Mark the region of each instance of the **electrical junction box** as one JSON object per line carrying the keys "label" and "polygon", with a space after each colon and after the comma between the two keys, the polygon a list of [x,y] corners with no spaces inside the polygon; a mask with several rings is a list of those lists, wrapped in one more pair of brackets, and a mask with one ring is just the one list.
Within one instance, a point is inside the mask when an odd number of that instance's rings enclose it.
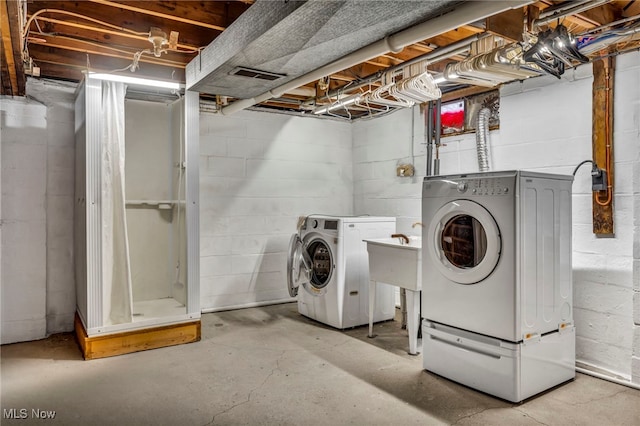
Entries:
{"label": "electrical junction box", "polygon": [[598,169],[597,173],[592,171],[592,191],[594,192],[607,190],[607,171],[602,169]]}

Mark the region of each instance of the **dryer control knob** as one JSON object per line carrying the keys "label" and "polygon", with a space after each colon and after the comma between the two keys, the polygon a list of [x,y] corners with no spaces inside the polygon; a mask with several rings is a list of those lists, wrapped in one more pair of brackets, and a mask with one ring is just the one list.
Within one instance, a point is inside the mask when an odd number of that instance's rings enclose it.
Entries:
{"label": "dryer control knob", "polygon": [[466,192],[468,188],[468,184],[465,182],[459,182],[457,186],[457,190],[462,193]]}

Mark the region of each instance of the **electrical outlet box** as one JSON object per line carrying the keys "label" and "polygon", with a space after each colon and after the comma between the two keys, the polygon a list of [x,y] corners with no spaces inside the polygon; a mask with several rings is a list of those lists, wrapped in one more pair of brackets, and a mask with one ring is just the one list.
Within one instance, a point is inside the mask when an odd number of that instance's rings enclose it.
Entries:
{"label": "electrical outlet box", "polygon": [[602,169],[598,169],[598,172],[592,172],[592,191],[596,192],[599,191],[603,191],[607,190],[607,171]]}
{"label": "electrical outlet box", "polygon": [[414,176],[414,166],[410,164],[404,164],[397,166],[397,176],[400,177],[410,177]]}

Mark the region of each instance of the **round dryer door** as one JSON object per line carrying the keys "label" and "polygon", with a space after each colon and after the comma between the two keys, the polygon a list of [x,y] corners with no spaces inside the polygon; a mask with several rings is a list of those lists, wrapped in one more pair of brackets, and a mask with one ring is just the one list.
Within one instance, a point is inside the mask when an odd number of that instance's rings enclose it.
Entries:
{"label": "round dryer door", "polygon": [[303,254],[308,259],[310,266],[308,279],[302,283],[303,287],[311,294],[315,296],[319,296],[325,294],[333,274],[334,266],[334,260],[331,248],[324,238],[312,235],[310,235],[303,240]]}
{"label": "round dryer door", "polygon": [[309,279],[311,267],[311,262],[308,255],[304,249],[302,240],[297,233],[292,235],[290,241],[287,262],[287,275],[288,291],[291,297],[296,297],[298,293],[298,289],[301,283],[308,281]]}
{"label": "round dryer door", "polygon": [[466,200],[456,200],[446,204],[437,211],[432,219],[427,238],[433,249],[427,252],[436,258],[434,263],[441,274],[453,282],[464,284],[474,284],[483,280],[493,272],[499,260],[501,251],[501,238],[499,229],[492,215],[482,205]]}

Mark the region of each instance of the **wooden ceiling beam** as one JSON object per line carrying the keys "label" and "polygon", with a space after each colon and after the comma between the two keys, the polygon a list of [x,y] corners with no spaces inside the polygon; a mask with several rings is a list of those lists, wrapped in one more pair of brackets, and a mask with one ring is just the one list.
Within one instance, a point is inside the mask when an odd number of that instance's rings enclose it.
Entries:
{"label": "wooden ceiling beam", "polygon": [[473,86],[468,86],[468,87],[445,93],[440,100],[443,102],[447,102],[458,99],[483,93],[496,90],[499,86],[487,88],[489,87]]}
{"label": "wooden ceiling beam", "polygon": [[422,41],[428,45],[435,45],[440,47],[444,47],[461,40],[474,35],[484,32],[484,31],[474,27],[465,26],[451,31],[446,32],[434,37]]}
{"label": "wooden ceiling beam", "polygon": [[523,8],[517,8],[486,18],[486,30],[491,33],[512,41],[523,41],[523,36],[525,19]]}
{"label": "wooden ceiling beam", "polygon": [[5,59],[5,53],[4,44],[0,38],[0,95],[12,95],[12,90],[11,77],[9,73],[9,68]]}
{"label": "wooden ceiling beam", "polygon": [[145,7],[140,7],[129,4],[106,0],[89,0],[90,2],[121,9],[132,11],[132,12],[144,14],[164,19],[176,21],[205,28],[213,29],[219,31],[225,31],[226,27],[219,25],[200,21],[157,11],[158,10],[152,10],[153,2],[146,2]]}
{"label": "wooden ceiling beam", "polygon": [[4,59],[8,68],[8,72],[10,81],[11,94],[18,92],[18,86],[17,75],[14,57],[13,56],[13,50],[12,35],[10,30],[8,6],[9,2],[7,1],[2,1],[0,5],[2,9],[0,12],[0,21],[2,40],[3,50],[5,57]]}
{"label": "wooden ceiling beam", "polygon": [[375,60],[368,60],[370,61],[365,61],[365,63],[378,67],[383,68],[383,69],[386,68],[393,66],[394,64],[389,61],[381,62],[383,61]]}
{"label": "wooden ceiling beam", "polygon": [[[78,52],[90,55],[108,56],[109,57],[123,59],[130,61],[132,61],[134,52],[129,53],[114,49],[101,48],[77,41],[67,41],[64,44],[56,42],[52,37],[50,40],[40,41],[32,41],[30,45],[41,45],[53,49],[58,49]],[[165,66],[181,68],[185,68],[185,63],[182,61],[158,58],[154,57],[156,56],[142,55],[139,62],[144,63],[150,63]],[[38,55],[32,55],[37,59]]]}
{"label": "wooden ceiling beam", "polygon": [[615,21],[622,18],[622,13],[621,9],[617,8],[613,5],[609,3],[600,6],[580,13],[577,16],[582,18],[588,21],[596,27],[602,25],[606,23]]}
{"label": "wooden ceiling beam", "polygon": [[[417,50],[423,53],[428,53],[434,50],[433,48],[424,44],[425,43],[417,43],[413,44],[407,47]],[[407,48],[406,46],[405,49]]]}
{"label": "wooden ceiling beam", "polygon": [[[179,40],[182,44],[200,47],[206,46],[221,33],[217,30],[209,29],[175,21],[171,21],[154,16],[146,15],[123,9],[117,10],[110,7],[98,5],[88,1],[46,1],[28,2],[28,11],[29,17],[42,10],[48,11],[37,16],[38,21],[44,17],[77,24],[95,25],[102,28],[102,25],[81,18],[56,11],[64,11],[95,19],[122,29],[122,32],[137,32],[143,37],[149,32],[151,27],[157,27],[168,34],[172,31],[179,32]],[[223,2],[213,1],[207,1],[202,7],[200,2],[190,1],[177,1],[178,5],[187,4],[194,8],[198,5],[201,9],[200,15],[195,15],[194,11],[184,16],[204,16],[209,9],[208,15],[213,15],[210,10],[220,10],[220,16],[215,19],[222,21]],[[70,33],[69,27],[59,28],[60,32]],[[161,2],[153,2],[149,1],[141,3],[151,6]],[[30,30],[37,31],[35,22],[30,25]],[[41,25],[42,29],[46,28],[50,24]],[[108,42],[108,37],[103,38]],[[115,27],[110,30],[117,30]],[[212,20],[208,22],[216,22]]]}
{"label": "wooden ceiling beam", "polygon": [[[2,40],[2,50],[3,54],[2,67],[3,74],[8,75],[9,79],[9,84],[2,86],[2,94],[17,96],[22,96],[25,94],[26,82],[24,75],[24,66],[22,61],[18,11],[19,4],[16,0],[5,1],[0,2],[0,32]],[[10,88],[10,94],[6,91]]]}
{"label": "wooden ceiling beam", "polygon": [[[65,51],[63,59],[57,49],[53,49],[40,45],[35,45],[32,49],[34,54],[39,58],[37,63],[41,70],[41,75],[53,78],[59,78],[67,80],[75,80],[80,81],[83,77],[83,72],[87,72],[87,64],[86,53],[75,51]],[[134,73],[129,74],[135,77],[174,81],[184,83],[185,79],[184,69],[177,67],[170,67],[159,64],[149,63],[144,63],[139,70]],[[97,72],[109,72],[115,69],[121,69],[130,64],[130,60],[126,59],[109,56],[99,56],[98,55],[90,57],[91,65],[91,70]]]}
{"label": "wooden ceiling beam", "polygon": [[180,63],[184,65],[191,60],[190,53],[170,51],[163,53],[160,57],[156,57],[152,54],[150,49],[133,46],[110,45],[65,36],[54,36],[43,34],[38,34],[33,37],[29,37],[29,45],[41,44],[53,47],[68,46],[74,50],[91,49],[91,53],[100,53],[109,54],[116,52],[121,54],[128,58],[133,59],[134,54],[143,51],[148,51],[141,56],[140,62],[150,62],[147,59]]}
{"label": "wooden ceiling beam", "polygon": [[[104,34],[145,42],[147,47],[151,46],[147,37],[107,28],[103,28],[91,25],[84,24],[39,16],[36,20],[52,24],[51,27],[44,30],[45,32],[60,33],[64,33],[69,35],[82,36],[100,42],[110,41],[117,42],[110,37],[108,39]],[[196,52],[199,46],[188,45],[181,43],[177,43],[177,48]],[[84,31],[65,31],[59,27],[69,27],[78,30],[86,30]]]}

